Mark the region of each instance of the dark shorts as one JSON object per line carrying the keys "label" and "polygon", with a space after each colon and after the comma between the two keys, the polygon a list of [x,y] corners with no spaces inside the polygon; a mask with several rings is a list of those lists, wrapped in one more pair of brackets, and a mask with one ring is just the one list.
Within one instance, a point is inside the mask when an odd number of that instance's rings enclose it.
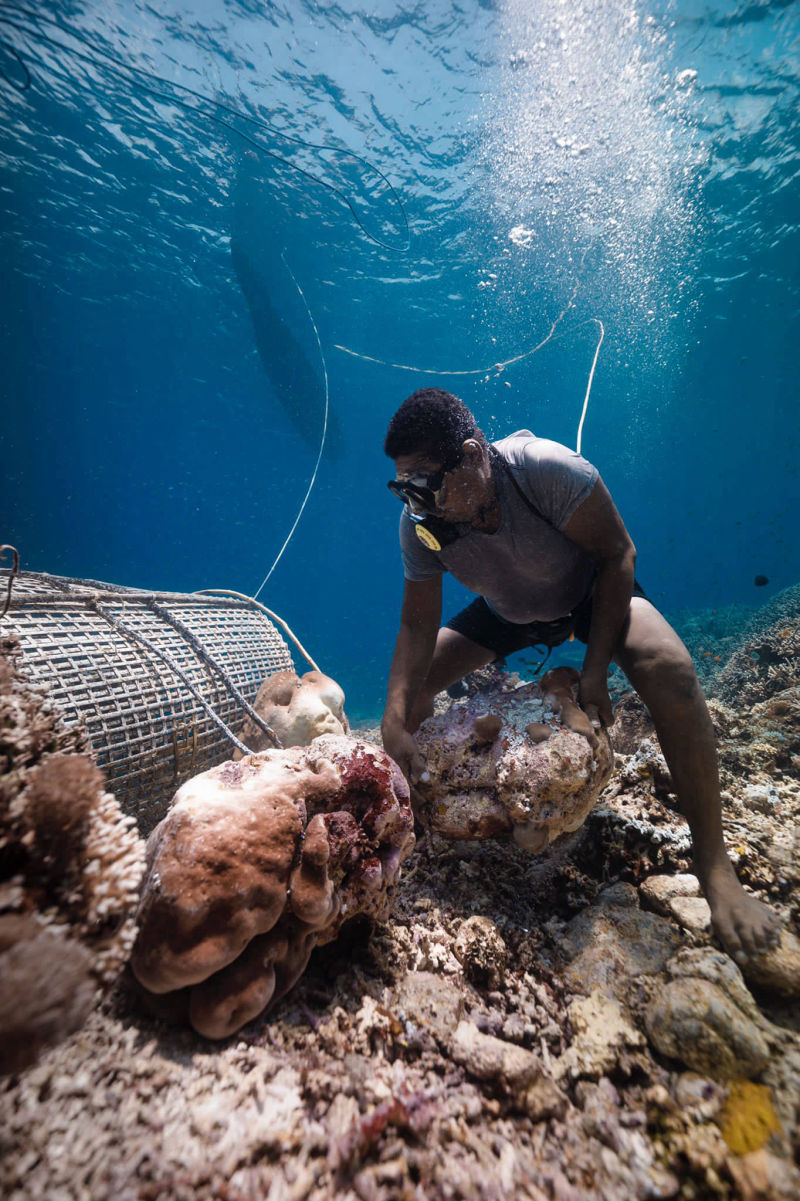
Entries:
{"label": "dark shorts", "polygon": [[[482,596],[478,598],[446,623],[446,628],[452,629],[481,646],[494,652],[498,658],[503,658],[527,647],[534,646],[556,647],[574,636],[585,644],[588,640],[592,611],[592,594],[590,593],[570,614],[551,622],[533,622],[525,624],[517,624],[506,621],[494,613]],[[633,595],[648,599],[641,587],[635,582]]]}

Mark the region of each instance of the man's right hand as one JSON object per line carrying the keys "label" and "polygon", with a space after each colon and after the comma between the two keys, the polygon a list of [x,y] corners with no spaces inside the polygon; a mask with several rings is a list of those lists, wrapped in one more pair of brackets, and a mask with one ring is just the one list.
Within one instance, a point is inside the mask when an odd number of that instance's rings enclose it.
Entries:
{"label": "man's right hand", "polygon": [[417,785],[427,773],[425,761],[413,736],[403,727],[393,725],[382,727],[382,736],[384,749],[397,764],[411,787]]}

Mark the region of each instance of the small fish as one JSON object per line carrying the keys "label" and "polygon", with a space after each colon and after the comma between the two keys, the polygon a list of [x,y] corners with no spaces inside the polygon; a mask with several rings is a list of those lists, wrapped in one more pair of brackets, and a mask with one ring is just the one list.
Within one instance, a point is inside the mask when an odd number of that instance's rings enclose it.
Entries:
{"label": "small fish", "polygon": [[758,587],[762,587],[767,585],[769,582],[769,578],[762,574],[756,574],[754,581],[754,585]]}

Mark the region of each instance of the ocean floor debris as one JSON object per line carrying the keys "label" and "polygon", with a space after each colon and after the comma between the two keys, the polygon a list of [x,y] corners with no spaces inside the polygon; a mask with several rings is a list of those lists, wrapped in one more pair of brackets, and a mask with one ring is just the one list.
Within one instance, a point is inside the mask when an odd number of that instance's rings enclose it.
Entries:
{"label": "ocean floor debris", "polygon": [[[344,924],[335,940],[316,949],[292,991],[232,1037],[210,1045],[185,1026],[171,1026],[143,1011],[124,984],[71,1036],[0,1086],[0,1191],[18,1200],[110,1196],[205,1201],[270,1196],[315,1201],[520,1198],[524,1201],[634,1201],[656,1198],[733,1201],[794,1201],[800,1193],[800,1022],[795,999],[748,984],[702,923],[686,923],[678,901],[696,899],[689,840],[666,778],[626,767],[652,732],[635,696],[624,700],[626,742],[616,746],[616,771],[582,827],[534,856],[511,840],[450,841],[429,827],[399,879],[392,911],[368,932],[356,922]],[[725,827],[729,850],[748,889],[778,909],[789,934],[800,930],[800,791],[793,710],[783,706],[754,719],[754,708],[772,699],[738,704],[735,692],[711,706],[720,741]],[[692,1069],[681,1056],[698,1041],[696,1027],[684,1025],[664,1052],[656,1046],[650,1007],[681,981],[706,998],[707,988],[734,1023],[733,1047],[747,1046],[749,1078],[729,1078],[720,1069],[735,1053],[710,1053]],[[481,1073],[470,1070],[469,1047],[481,1049]],[[723,1044],[723,1022],[711,1028]]]}

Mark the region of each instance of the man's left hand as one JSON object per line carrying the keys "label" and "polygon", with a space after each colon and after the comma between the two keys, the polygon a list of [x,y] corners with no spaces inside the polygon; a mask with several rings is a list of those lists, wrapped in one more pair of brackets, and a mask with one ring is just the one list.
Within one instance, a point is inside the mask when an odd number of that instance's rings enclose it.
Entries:
{"label": "man's left hand", "polygon": [[612,705],[608,689],[606,674],[600,676],[582,672],[580,677],[579,702],[581,707],[590,719],[594,728],[608,727],[613,723],[614,717]]}

